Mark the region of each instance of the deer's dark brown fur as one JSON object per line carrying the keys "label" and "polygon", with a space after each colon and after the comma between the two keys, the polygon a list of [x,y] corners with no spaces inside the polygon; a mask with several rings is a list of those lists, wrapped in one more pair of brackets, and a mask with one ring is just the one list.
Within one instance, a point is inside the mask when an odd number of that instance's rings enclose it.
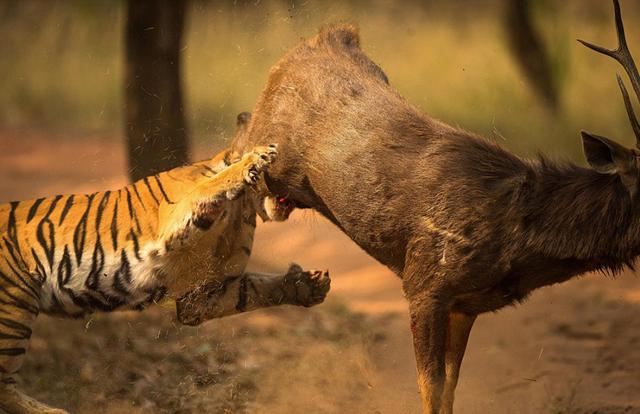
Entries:
{"label": "deer's dark brown fur", "polygon": [[425,413],[450,413],[460,365],[471,327],[477,314],[492,311],[523,300],[532,290],[593,270],[616,273],[640,254],[640,201],[636,188],[639,177],[637,151],[625,149],[612,141],[583,132],[583,146],[593,169],[551,162],[545,159],[525,160],[483,138],[433,119],[407,103],[388,83],[386,76],[360,49],[357,31],[351,25],[336,25],[322,29],[318,35],[292,49],[273,67],[266,87],[254,111],[247,135],[233,144],[240,150],[253,145],[277,142],[281,156],[269,172],[268,183],[272,191],[288,195],[300,207],[314,208],[338,226],[367,252],[401,276],[409,304],[419,380]]}

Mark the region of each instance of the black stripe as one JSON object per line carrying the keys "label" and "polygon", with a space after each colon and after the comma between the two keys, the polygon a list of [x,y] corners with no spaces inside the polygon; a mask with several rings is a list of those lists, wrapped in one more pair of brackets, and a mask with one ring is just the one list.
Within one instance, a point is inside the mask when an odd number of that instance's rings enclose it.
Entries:
{"label": "black stripe", "polygon": [[17,227],[15,214],[18,206],[20,202],[15,201],[10,203],[11,207],[8,223],[7,232],[11,241],[13,242],[16,248],[19,248],[18,240],[17,235]]}
{"label": "black stripe", "polygon": [[71,277],[72,268],[71,261],[68,249],[69,248],[65,245],[64,253],[58,267],[58,275],[57,277],[58,285],[62,290],[65,286],[69,281]]}
{"label": "black stripe", "polygon": [[[21,266],[22,268],[27,269],[29,266],[25,260],[23,255],[18,246],[9,240],[5,237],[3,237],[3,240],[7,249],[11,255],[14,259],[17,265]],[[16,254],[13,254],[15,250]]]}
{"label": "black stripe", "polygon": [[[0,279],[4,280],[8,284],[14,287],[32,297],[36,300],[40,300],[37,293],[31,291],[31,289],[28,289],[21,285],[15,280],[11,278],[2,272],[0,272]],[[23,284],[30,288],[30,286],[20,277],[18,277]]]}
{"label": "black stripe", "polygon": [[20,254],[20,258],[17,257],[15,249],[14,248],[10,242],[5,238],[3,238],[6,248],[9,253],[15,264],[23,269],[27,269],[28,267],[24,260],[24,259],[19,251],[17,253]]}
{"label": "black stripe", "polygon": [[14,318],[15,314],[8,309],[6,309],[10,306],[16,307],[15,306],[15,304],[11,302],[8,302],[2,299],[0,299],[0,305],[4,305],[5,306],[0,306],[0,314],[4,314]]}
{"label": "black stripe", "polygon": [[111,312],[126,304],[126,301],[120,298],[108,295],[98,291],[91,291],[84,294],[76,295],[69,291],[70,295],[75,304],[83,309],[90,310],[96,310],[104,312]]}
{"label": "black stripe", "polygon": [[238,299],[235,309],[241,312],[245,311],[247,303],[247,277],[245,276],[240,279],[240,284],[238,290]]}
{"label": "black stripe", "polygon": [[[55,251],[55,229],[53,225],[50,220],[46,219],[41,222],[38,226],[36,234],[37,241],[43,249],[46,257],[49,264],[50,269],[52,268]],[[47,228],[46,235],[45,232],[45,227]]]}
{"label": "black stripe", "polygon": [[151,299],[153,303],[157,303],[164,298],[165,298],[168,293],[168,289],[164,286],[160,286],[154,290],[151,294],[152,295],[150,299]]}
{"label": "black stripe", "polygon": [[71,299],[75,306],[83,310],[95,310],[98,305],[99,301],[94,299],[94,300],[89,299],[92,297],[85,295],[76,295],[72,290],[67,288],[65,292]]}
{"label": "black stripe", "polygon": [[131,229],[129,234],[129,238],[133,241],[134,253],[135,256],[137,260],[141,261],[142,259],[140,255],[139,246],[139,241],[137,236],[133,230],[134,229]]}
{"label": "black stripe", "polygon": [[257,297],[261,296],[256,287],[253,281],[253,280],[248,278],[248,282],[249,286],[254,293],[255,296]]}
{"label": "black stripe", "polygon": [[92,258],[91,270],[85,282],[86,287],[92,290],[97,290],[99,287],[99,280],[104,267],[104,254],[99,237],[96,242]]}
{"label": "black stripe", "polygon": [[0,332],[0,340],[28,340],[30,337],[30,335],[28,336],[15,335],[7,334]]}
{"label": "black stripe", "polygon": [[34,217],[40,204],[44,201],[45,198],[38,198],[40,199],[36,199],[30,208],[28,214],[27,219],[27,223],[29,223]]}
{"label": "black stripe", "polygon": [[0,287],[0,292],[1,292],[8,297],[14,302],[16,306],[33,314],[36,315],[39,313],[39,308],[26,302],[20,298],[13,295],[8,290],[1,286]]}
{"label": "black stripe", "polygon": [[87,196],[87,206],[83,214],[74,231],[73,242],[77,265],[80,266],[84,249],[85,242],[86,236],[86,231],[89,212],[96,193]]}
{"label": "black stripe", "polygon": [[[54,256],[55,256],[55,229],[53,224],[49,218],[62,196],[60,194],[54,198],[49,207],[49,208],[44,216],[38,224],[36,236],[38,241],[45,251],[50,267],[51,269]],[[48,243],[45,239],[45,225],[48,230]]]}
{"label": "black stripe", "polygon": [[2,272],[0,272],[0,279],[4,280],[6,283],[15,287],[21,291],[32,297],[37,301],[39,300],[39,295],[35,292],[32,291],[32,287],[27,284],[23,278],[18,277],[23,284],[28,287],[28,289],[21,285],[19,283]]}
{"label": "black stripe", "polygon": [[143,181],[156,204],[159,204],[159,201],[155,195],[149,183],[148,178],[149,177],[145,177],[144,179],[143,177]]}
{"label": "black stripe", "polygon": [[131,195],[129,190],[128,187],[124,187],[127,194],[127,202],[129,214],[130,218],[135,222],[136,228],[139,234],[141,231],[141,229],[139,221],[133,205],[132,202]]}
{"label": "black stripe", "polygon": [[35,248],[31,248],[32,257],[36,263],[36,270],[37,272],[40,276],[40,284],[44,283],[46,279],[46,271],[42,263],[34,249]]}
{"label": "black stripe", "polygon": [[55,208],[60,199],[64,196],[60,195],[56,195],[52,202],[51,203],[49,208],[46,214],[47,219],[51,214]]}
{"label": "black stripe", "polygon": [[18,322],[11,319],[4,318],[0,318],[0,325],[4,326],[18,332],[18,333],[25,338],[20,339],[26,339],[30,337],[32,333],[32,331],[30,327]]}
{"label": "black stripe", "polygon": [[[74,291],[66,286],[71,278],[72,265],[69,253],[67,248],[65,245],[65,254],[64,254],[58,270],[58,285],[62,291],[71,299],[75,306],[84,311],[88,309],[95,309],[83,296],[76,295]],[[59,306],[62,312],[65,312],[61,304]],[[81,312],[81,314],[77,314],[77,316],[82,316],[86,312]]]}
{"label": "black stripe", "polygon": [[157,185],[160,190],[163,197],[166,202],[170,204],[175,204],[174,202],[169,199],[161,183],[160,177],[157,173],[154,177],[156,181]]}
{"label": "black stripe", "polygon": [[100,226],[103,214],[110,197],[111,193],[111,191],[105,191],[101,200],[98,206],[96,214],[96,229],[97,237],[99,237],[100,231]]}
{"label": "black stripe", "polygon": [[144,211],[146,211],[146,207],[145,204],[142,199],[137,188],[137,182],[133,184],[134,191],[139,201],[142,206]]}
{"label": "black stripe", "polygon": [[126,296],[130,293],[127,286],[131,284],[131,279],[130,266],[128,258],[124,249],[123,248],[121,255],[121,266],[116,272],[114,276],[113,286],[114,290],[123,294]]}
{"label": "black stripe", "polygon": [[114,210],[112,219],[111,224],[111,234],[113,250],[116,251],[118,246],[118,229],[117,218],[118,210],[119,196],[115,201]]}
{"label": "black stripe", "polygon": [[231,154],[228,150],[224,155],[223,160],[226,166],[230,166],[232,163],[230,158]]}
{"label": "black stripe", "polygon": [[50,300],[52,304],[49,307],[47,311],[48,314],[57,314],[61,315],[70,316],[70,315],[64,307],[58,298],[56,294],[56,291],[53,290],[51,291]]}
{"label": "black stripe", "polygon": [[9,356],[16,356],[25,354],[25,348],[3,348],[5,349],[0,349],[0,355]]}
{"label": "black stripe", "polygon": [[203,165],[203,169],[204,168],[208,171],[215,175],[218,173],[213,169],[207,165]]}
{"label": "black stripe", "polygon": [[[35,298],[40,299],[40,295],[39,291],[35,288],[24,278],[23,279],[23,274],[25,274],[25,272],[20,272],[13,267],[8,261],[4,261],[8,266],[9,270],[11,270],[16,278],[20,280],[33,294]],[[32,276],[27,273],[26,273],[29,277],[31,280],[35,281],[32,277]]]}
{"label": "black stripe", "polygon": [[74,199],[74,195],[70,195],[67,199],[63,208],[59,221],[59,226],[62,224],[72,206]]}

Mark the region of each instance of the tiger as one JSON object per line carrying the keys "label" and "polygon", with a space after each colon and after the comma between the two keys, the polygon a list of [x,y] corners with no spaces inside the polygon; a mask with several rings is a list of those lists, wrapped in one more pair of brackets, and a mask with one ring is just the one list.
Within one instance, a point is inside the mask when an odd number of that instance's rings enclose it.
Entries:
{"label": "tiger", "polygon": [[[323,302],[330,288],[328,271],[305,271],[293,263],[285,275],[268,275],[244,272],[251,253],[257,215],[264,220],[285,221],[295,207],[285,196],[277,196],[269,192],[261,176],[276,159],[277,149],[274,145],[257,147],[243,155],[227,149],[210,159],[150,176],[119,189],[82,195],[68,195],[0,204],[0,409],[12,414],[64,414],[65,410],[51,407],[30,397],[19,389],[16,379],[24,360],[34,321],[39,313],[65,317],[81,317],[94,312],[109,312],[117,310],[142,310],[155,303],[168,300],[176,301],[176,319],[185,325],[197,325],[207,320],[275,305],[286,304],[309,307]],[[250,115],[243,113],[238,116],[236,138],[245,131]]]}

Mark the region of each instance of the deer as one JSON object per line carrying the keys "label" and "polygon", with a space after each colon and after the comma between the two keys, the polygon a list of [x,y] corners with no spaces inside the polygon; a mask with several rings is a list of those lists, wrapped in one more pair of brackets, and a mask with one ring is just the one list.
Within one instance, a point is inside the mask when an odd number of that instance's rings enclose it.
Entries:
{"label": "deer", "polygon": [[[423,413],[444,414],[453,413],[454,394],[470,331],[478,315],[523,302],[533,290],[595,271],[618,273],[640,256],[640,128],[622,78],[617,79],[636,140],[636,148],[627,148],[610,139],[581,130],[582,146],[589,168],[545,158],[527,159],[513,154],[495,142],[430,117],[405,101],[389,82],[383,70],[363,52],[356,27],[350,24],[335,24],[321,28],[316,36],[302,41],[275,63],[254,109],[247,133],[230,143],[239,153],[255,145],[276,142],[281,154],[264,178],[272,193],[286,196],[298,208],[313,208],[341,229],[361,248],[399,276],[408,305]],[[614,51],[582,41],[586,47],[616,59],[628,73],[636,96],[640,98],[640,77],[626,41],[619,1],[613,0],[619,46]]]}

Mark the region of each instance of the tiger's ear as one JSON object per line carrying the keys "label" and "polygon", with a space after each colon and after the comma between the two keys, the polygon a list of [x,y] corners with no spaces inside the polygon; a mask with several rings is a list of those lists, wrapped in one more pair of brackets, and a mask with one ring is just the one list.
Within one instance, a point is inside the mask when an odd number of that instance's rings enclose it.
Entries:
{"label": "tiger's ear", "polygon": [[246,132],[246,128],[248,124],[251,119],[252,114],[249,112],[244,111],[238,114],[236,118],[236,125],[238,130],[242,129],[244,133],[245,130]]}
{"label": "tiger's ear", "polygon": [[585,131],[581,131],[584,152],[587,161],[594,170],[602,174],[615,174],[619,175],[623,183],[629,190],[631,194],[635,194],[638,184],[639,176],[639,172],[635,153],[631,150],[607,138],[589,133]]}

